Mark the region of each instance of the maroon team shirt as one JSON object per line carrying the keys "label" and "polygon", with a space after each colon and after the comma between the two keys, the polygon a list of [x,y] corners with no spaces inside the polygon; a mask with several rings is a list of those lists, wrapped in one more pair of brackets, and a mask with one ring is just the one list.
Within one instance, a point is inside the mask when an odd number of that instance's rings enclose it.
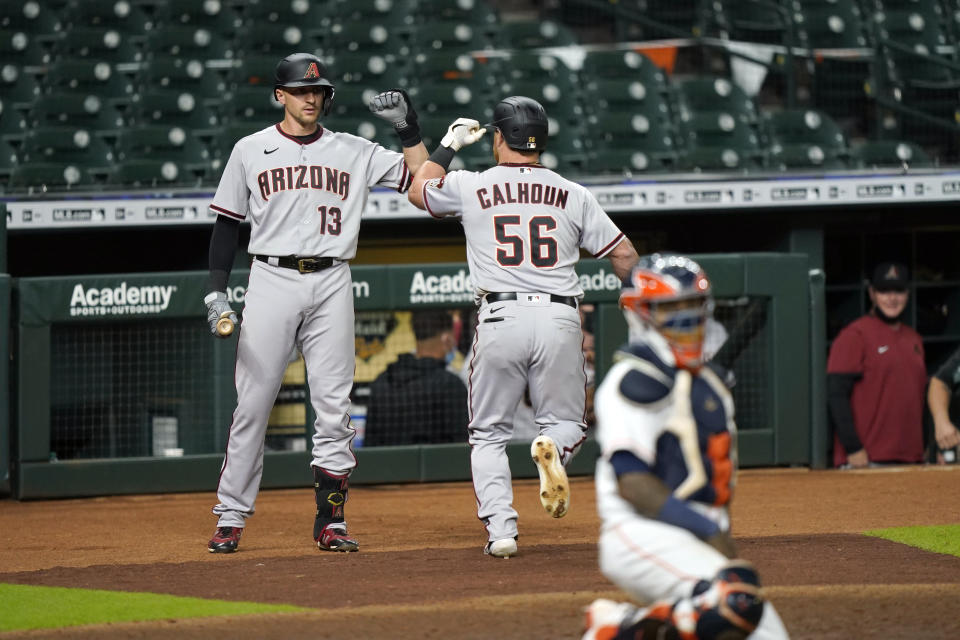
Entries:
{"label": "maroon team shirt", "polygon": [[[862,374],[852,390],[851,407],[856,433],[872,461],[922,462],[923,453],[922,416],[926,374],[922,341],[918,333],[902,323],[894,327],[871,315],[866,315],[851,323],[840,332],[830,350],[827,368],[829,374]],[[839,466],[846,462],[847,456],[836,434],[834,440],[834,465]]]}

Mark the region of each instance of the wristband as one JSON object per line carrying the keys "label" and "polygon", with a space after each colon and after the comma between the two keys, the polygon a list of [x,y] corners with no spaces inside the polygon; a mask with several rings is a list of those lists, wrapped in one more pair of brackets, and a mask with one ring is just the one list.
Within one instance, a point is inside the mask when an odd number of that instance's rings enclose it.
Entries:
{"label": "wristband", "polygon": [[448,168],[454,157],[456,152],[451,148],[440,145],[429,157],[428,160],[441,166],[446,171]]}
{"label": "wristband", "polygon": [[667,499],[655,517],[662,522],[686,529],[702,540],[706,540],[719,531],[719,526],[711,520],[693,510],[684,502],[671,495]]}
{"label": "wristband", "polygon": [[416,124],[407,122],[405,126],[401,128],[395,128],[395,130],[400,139],[402,146],[406,148],[413,147],[421,143],[422,140],[420,127]]}

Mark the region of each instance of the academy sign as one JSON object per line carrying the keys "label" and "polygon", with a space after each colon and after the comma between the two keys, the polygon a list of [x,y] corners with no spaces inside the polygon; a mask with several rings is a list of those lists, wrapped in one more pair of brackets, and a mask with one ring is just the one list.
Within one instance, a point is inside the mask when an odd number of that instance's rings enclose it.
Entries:
{"label": "academy sign", "polygon": [[172,295],[178,288],[174,285],[163,286],[157,285],[129,286],[126,280],[116,287],[84,288],[82,283],[75,284],[70,301],[70,316],[104,316],[149,314],[163,312],[169,306]]}
{"label": "academy sign", "polygon": [[412,277],[410,288],[410,303],[415,304],[446,303],[474,303],[474,292],[472,283],[467,270],[461,268],[456,274],[427,275],[422,271],[415,271]]}

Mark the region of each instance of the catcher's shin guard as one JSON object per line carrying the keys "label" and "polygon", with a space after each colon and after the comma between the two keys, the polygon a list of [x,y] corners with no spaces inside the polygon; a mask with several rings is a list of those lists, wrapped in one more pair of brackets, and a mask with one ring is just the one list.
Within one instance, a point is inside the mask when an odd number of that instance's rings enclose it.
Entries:
{"label": "catcher's shin guard", "polygon": [[347,499],[348,489],[348,476],[334,476],[317,467],[313,467],[314,484],[317,508],[314,527],[314,539],[321,550],[334,551],[357,551],[359,546],[356,540],[347,537],[344,516],[344,505]]}

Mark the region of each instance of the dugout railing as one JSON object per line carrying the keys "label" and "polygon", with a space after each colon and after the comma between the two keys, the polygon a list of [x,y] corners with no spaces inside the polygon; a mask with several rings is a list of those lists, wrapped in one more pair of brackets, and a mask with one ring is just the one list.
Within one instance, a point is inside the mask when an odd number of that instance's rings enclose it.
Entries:
{"label": "dugout railing", "polygon": [[[14,337],[12,342],[15,388],[5,442],[12,442],[11,478],[13,495],[20,499],[209,490],[214,489],[235,401],[233,370],[236,338],[215,341],[207,332],[202,301],[206,279],[204,271],[14,279]],[[753,253],[697,255],[714,281],[718,315],[730,335],[715,357],[735,372],[741,466],[822,465],[823,453],[811,450],[824,442],[822,419],[812,408],[816,376],[810,366],[825,348],[822,331],[811,331],[812,315],[811,297],[822,296],[822,287],[813,286],[805,254]],[[465,264],[353,266],[355,308],[360,312],[473,305]],[[465,443],[360,447],[354,484],[469,480],[469,446]],[[577,269],[592,305],[598,381],[610,367],[615,349],[626,339],[626,326],[617,304],[619,283],[606,260],[583,260]],[[265,488],[310,486],[306,451],[267,451],[262,484]],[[537,476],[526,443],[508,444],[514,478]],[[592,473],[597,449],[591,437],[569,469],[572,476]],[[234,272],[228,293],[240,310],[248,272]],[[314,416],[303,393],[303,433],[307,435]],[[83,454],[64,457],[70,450]]]}

